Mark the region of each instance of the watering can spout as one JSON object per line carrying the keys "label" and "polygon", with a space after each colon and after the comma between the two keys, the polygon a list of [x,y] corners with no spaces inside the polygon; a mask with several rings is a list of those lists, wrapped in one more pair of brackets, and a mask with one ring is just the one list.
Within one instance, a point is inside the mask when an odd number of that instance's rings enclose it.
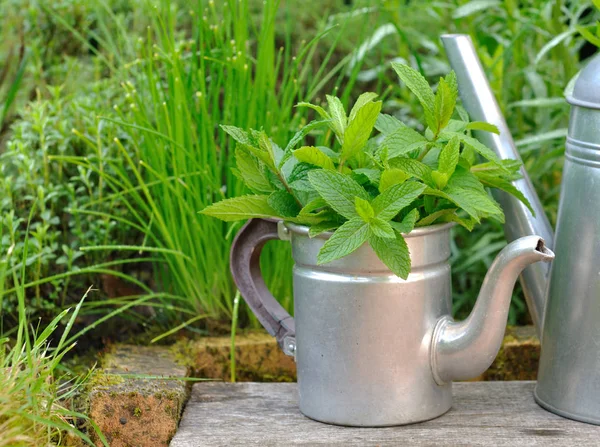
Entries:
{"label": "watering can spout", "polygon": [[[481,131],[476,136],[502,159],[521,159],[501,111],[488,82],[469,35],[449,34],[441,36],[452,69],[456,72],[459,90],[463,105],[473,120],[489,122],[497,126],[500,135]],[[502,191],[495,192],[495,197],[500,203],[506,215],[505,233],[509,243],[522,236],[540,235],[548,247],[554,247],[554,232],[545,214],[539,199],[525,170],[521,168],[522,178],[513,182],[529,201],[535,213],[531,213],[523,203],[514,197]],[[525,269],[521,275],[521,281],[529,310],[539,335],[541,331],[546,298],[547,285],[549,278],[549,263],[535,263]]]}
{"label": "watering can spout", "polygon": [[537,236],[526,236],[510,243],[497,256],[486,275],[474,308],[468,318],[457,323],[449,316],[442,317],[438,322],[433,332],[431,354],[432,371],[438,384],[442,384],[455,380],[467,380],[482,374],[492,363],[500,349],[504,334],[513,287],[521,271],[531,264],[543,261],[546,265],[554,258],[554,253],[545,246],[543,239]]}

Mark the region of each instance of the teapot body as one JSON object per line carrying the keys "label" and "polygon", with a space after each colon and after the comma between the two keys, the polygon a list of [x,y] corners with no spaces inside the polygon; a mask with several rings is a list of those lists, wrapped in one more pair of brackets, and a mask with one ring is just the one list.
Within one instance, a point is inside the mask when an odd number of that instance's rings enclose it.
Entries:
{"label": "teapot body", "polygon": [[305,228],[288,224],[295,264],[293,272],[294,290],[294,315],[296,323],[296,354],[300,411],[307,416],[323,422],[351,426],[385,426],[405,424],[431,419],[445,413],[451,406],[451,383],[439,384],[435,381],[430,364],[432,334],[439,319],[451,313],[450,240],[450,224],[443,224],[416,230],[405,236],[411,254],[412,270],[407,280],[402,280],[388,270],[367,243],[345,258],[320,266],[316,262],[318,252],[326,238],[309,238]]}

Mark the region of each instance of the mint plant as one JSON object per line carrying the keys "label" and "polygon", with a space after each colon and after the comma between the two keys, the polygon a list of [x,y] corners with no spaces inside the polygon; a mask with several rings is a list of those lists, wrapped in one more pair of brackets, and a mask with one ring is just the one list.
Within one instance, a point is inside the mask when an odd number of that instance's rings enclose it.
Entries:
{"label": "mint plant", "polygon": [[[204,209],[202,213],[227,221],[255,218],[276,218],[310,227],[309,236],[314,237],[326,231],[333,231],[318,254],[318,264],[324,264],[348,255],[367,242],[391,271],[405,280],[410,272],[410,254],[403,236],[414,228],[445,222],[455,222],[470,230],[485,217],[504,222],[503,212],[487,191],[486,187],[499,188],[517,197],[531,209],[527,199],[511,183],[519,174],[520,162],[515,160],[499,160],[493,151],[470,135],[472,129],[498,133],[496,126],[482,122],[470,122],[464,110],[457,106],[458,89],[454,72],[440,79],[435,94],[421,74],[406,65],[392,64],[399,77],[418,99],[424,111],[426,129],[423,135],[392,116],[380,113],[382,104],[374,93],[365,93],[360,96],[348,115],[338,97],[327,96],[328,109],[304,102],[298,105],[315,110],[320,118],[308,124],[293,137],[285,148],[281,148],[262,131],[247,131],[231,126],[221,126],[237,143],[235,172],[254,194],[223,200]],[[308,133],[320,127],[328,127],[337,141],[333,148],[308,146],[296,147]],[[379,133],[371,138],[374,128]],[[478,162],[479,156],[486,161]]]}

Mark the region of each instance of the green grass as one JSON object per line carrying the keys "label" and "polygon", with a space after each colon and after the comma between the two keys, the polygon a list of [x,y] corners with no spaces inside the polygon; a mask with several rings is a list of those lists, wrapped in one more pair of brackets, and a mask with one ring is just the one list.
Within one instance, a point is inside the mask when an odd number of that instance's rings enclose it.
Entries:
{"label": "green grass", "polygon": [[[243,184],[229,172],[233,164],[233,144],[218,127],[220,123],[243,127],[264,128],[278,141],[286,141],[306,120],[293,106],[299,98],[310,99],[322,92],[324,86],[345,80],[342,90],[348,99],[355,78],[344,79],[343,69],[347,58],[331,68],[327,65],[349,22],[331,28],[323,24],[314,39],[299,46],[278,46],[275,37],[276,16],[279,6],[277,1],[266,1],[259,31],[249,21],[249,2],[226,2],[220,10],[210,1],[188,12],[194,18],[188,35],[177,31],[176,22],[179,12],[174,12],[165,3],[149,13],[154,23],[144,41],[137,44],[135,60],[118,68],[115,76],[121,77],[128,104],[116,110],[118,116],[103,116],[105,121],[121,126],[124,135],[114,141],[120,156],[101,164],[85,165],[94,169],[113,192],[106,200],[118,199],[129,209],[129,217],[120,223],[133,227],[144,235],[143,243],[134,249],[141,252],[153,251],[164,259],[164,265],[158,265],[157,274],[164,289],[187,304],[188,309],[227,319],[231,317],[235,288],[230,278],[228,261],[230,244],[238,226],[227,226],[197,213],[215,201],[245,193]],[[292,304],[290,251],[286,244],[279,243],[267,250],[263,262],[270,266],[265,272],[267,283],[288,309]],[[330,46],[322,61],[314,62],[314,54],[326,35]],[[94,151],[94,140],[81,135]],[[115,250],[125,247],[103,247]],[[249,317],[246,313],[243,317],[247,324]],[[89,206],[79,212],[91,210]]]}
{"label": "green grass", "polygon": [[[10,48],[19,48],[18,28],[25,27],[28,59],[18,95],[7,95],[18,68],[13,62],[0,98],[13,98],[6,123],[16,118],[12,135],[15,147],[5,155],[2,166],[18,166],[3,179],[31,179],[19,190],[4,180],[3,189],[16,198],[3,209],[3,255],[22,236],[28,204],[41,193],[58,225],[36,216],[32,245],[33,268],[28,270],[25,284],[32,307],[51,317],[77,298],[67,296],[67,289],[84,290],[92,277],[141,259],[154,264],[155,292],[140,282],[141,291],[159,302],[157,321],[167,328],[190,327],[198,314],[226,320],[232,317],[235,290],[228,271],[229,246],[239,226],[213,221],[196,213],[216,200],[246,193],[230,169],[233,164],[233,144],[217,126],[223,123],[245,128],[262,128],[281,145],[309,118],[292,106],[300,100],[320,103],[327,92],[339,95],[346,106],[364,91],[378,91],[385,101],[385,110],[418,127],[420,108],[395,79],[388,62],[399,57],[421,70],[432,82],[449,68],[439,37],[442,32],[467,32],[473,37],[494,89],[551,219],[555,219],[568,106],[561,100],[564,87],[581,66],[580,53],[584,40],[578,33],[580,25],[590,29],[598,14],[584,1],[499,0],[494,2],[455,0],[423,2],[356,0],[352,9],[339,0],[328,0],[320,10],[308,10],[301,2],[268,0],[168,2],[97,0],[83,4],[73,0],[21,9],[14,0],[1,0],[4,40],[0,45],[0,60],[7,61]],[[491,260],[504,241],[501,225],[489,223],[469,233],[457,229],[453,255],[455,308],[460,315],[468,311]],[[268,285],[288,310],[292,308],[291,259],[287,243],[271,242],[261,260]],[[18,323],[15,288],[9,275],[4,290],[5,315],[12,315],[11,324]],[[138,297],[107,300],[112,309],[126,305],[131,318],[144,321],[129,312]],[[517,295],[510,321],[525,321],[524,305]],[[240,308],[240,326],[256,324],[243,303]],[[314,133],[307,137],[309,144],[331,141],[331,135]],[[40,88],[26,114],[21,111],[34,86]],[[99,314],[103,307],[90,302],[83,310]],[[29,178],[24,160],[34,164]],[[13,257],[7,271],[18,265]]]}
{"label": "green grass", "polygon": [[[27,314],[26,291],[23,285],[27,263],[23,262],[21,269],[12,271],[13,282],[16,286],[16,293],[18,300],[19,323],[12,334],[4,334],[0,341],[0,420],[0,447],[54,445],[61,445],[65,435],[69,434],[92,444],[88,436],[79,430],[76,424],[80,421],[87,421],[90,432],[95,430],[105,446],[108,444],[93,422],[84,415],[73,409],[73,399],[87,378],[72,374],[61,366],[61,361],[75,345],[76,337],[69,335],[86,297],[87,292],[74,309],[67,309],[61,312],[45,327],[34,327]],[[0,290],[4,289],[4,280],[6,276],[6,258],[0,261]],[[22,261],[27,259],[28,246],[26,242]],[[66,323],[59,336],[59,329],[62,321]],[[27,227],[29,229],[33,212],[31,212]]]}

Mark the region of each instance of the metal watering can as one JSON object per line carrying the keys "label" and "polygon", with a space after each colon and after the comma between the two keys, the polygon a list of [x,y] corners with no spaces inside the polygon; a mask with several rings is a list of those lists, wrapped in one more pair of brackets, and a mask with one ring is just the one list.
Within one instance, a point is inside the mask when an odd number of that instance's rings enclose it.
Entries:
{"label": "metal watering can", "polygon": [[[262,219],[251,219],[238,233],[231,249],[231,271],[240,292],[263,326],[274,336],[285,353],[296,358],[300,410],[308,417],[324,422],[350,426],[389,426],[418,422],[439,416],[451,408],[451,381],[476,377],[488,368],[497,354],[504,335],[512,289],[522,270],[535,261],[550,261],[554,256],[539,236],[527,236],[513,242],[502,250],[488,271],[473,311],[465,321],[455,322],[451,317],[450,231],[453,224],[439,224],[415,229],[405,236],[411,254],[412,270],[406,281],[398,278],[382,263],[367,243],[345,258],[317,266],[317,254],[329,235],[323,234],[311,239],[307,227]],[[268,291],[261,276],[259,259],[263,245],[272,238],[291,241],[294,262],[294,319],[289,315]]]}
{"label": "metal watering can", "polygon": [[[567,100],[572,106],[568,133],[556,231],[555,236],[540,202],[524,169],[522,178],[514,183],[529,200],[535,211],[535,218],[522,203],[503,193],[497,195],[506,215],[505,233],[509,241],[526,235],[539,234],[557,254],[557,260],[550,266],[539,263],[525,269],[521,278],[529,310],[541,340],[542,347],[535,398],[538,403],[547,410],[572,419],[600,425],[600,115],[600,55],[592,60],[580,74]],[[481,133],[478,137],[502,158],[519,159],[512,137],[488,83],[470,38],[465,35],[447,35],[442,38],[450,62],[457,75],[460,94],[463,104],[473,119],[493,123],[500,129],[500,135]]]}

